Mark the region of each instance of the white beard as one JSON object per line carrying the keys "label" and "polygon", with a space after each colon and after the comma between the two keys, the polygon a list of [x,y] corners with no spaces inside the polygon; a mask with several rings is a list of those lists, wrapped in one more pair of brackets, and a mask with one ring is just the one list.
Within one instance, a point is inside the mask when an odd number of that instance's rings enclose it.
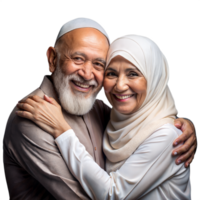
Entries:
{"label": "white beard", "polygon": [[64,75],[59,66],[57,66],[54,74],[53,75],[53,79],[54,85],[58,94],[61,105],[68,113],[75,115],[83,115],[89,112],[92,108],[95,101],[97,95],[99,91],[98,91],[91,95],[87,98],[84,96],[87,94],[80,92],[76,91],[72,92],[69,83],[70,80],[73,80],[78,81],[84,84],[85,83],[92,85],[94,85],[94,88],[98,86],[97,82],[94,80],[89,81],[85,81],[79,76],[75,74],[70,75],[66,76]]}

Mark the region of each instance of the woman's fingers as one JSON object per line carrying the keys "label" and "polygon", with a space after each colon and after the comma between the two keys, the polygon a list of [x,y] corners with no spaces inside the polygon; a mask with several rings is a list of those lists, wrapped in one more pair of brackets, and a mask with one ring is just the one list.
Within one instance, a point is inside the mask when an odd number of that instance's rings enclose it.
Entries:
{"label": "woman's fingers", "polygon": [[43,99],[37,96],[33,96],[21,101],[18,105],[18,107],[23,110],[21,110],[16,112],[18,116],[26,118],[31,120],[34,122],[44,130],[45,130],[51,134],[52,136],[57,137],[64,132],[69,129],[70,129],[70,127],[63,117],[62,110],[60,106],[56,101],[56,100],[45,95]]}
{"label": "woman's fingers", "polygon": [[24,111],[23,111],[19,110],[21,111],[16,111],[16,114],[21,117],[28,119],[33,120],[33,116],[30,112]]}
{"label": "woman's fingers", "polygon": [[36,95],[28,97],[30,98],[36,102],[40,103],[44,101],[42,98]]}
{"label": "woman's fingers", "polygon": [[34,109],[30,104],[26,103],[18,103],[17,106],[19,109],[27,111],[33,113]]}
{"label": "woman's fingers", "polygon": [[52,103],[52,102],[51,98],[46,95],[44,95],[44,100],[50,103]]}
{"label": "woman's fingers", "polygon": [[44,105],[46,101],[58,107],[59,106],[60,106],[54,98],[49,97],[46,95],[44,95],[44,99],[43,99],[40,97],[36,95],[30,97],[28,98],[34,101],[36,106],[39,105]]}
{"label": "woman's fingers", "polygon": [[22,100],[18,102],[21,103],[28,104],[34,108],[38,108],[40,102],[41,104],[43,100],[44,103],[45,101],[44,100],[37,96],[31,96],[23,100]]}
{"label": "woman's fingers", "polygon": [[25,111],[23,111],[19,110],[21,111],[16,111],[16,114],[20,117],[22,117],[30,120],[34,122],[41,128],[50,134],[53,135],[54,131],[51,127],[42,122],[43,121],[40,117],[40,116],[33,115],[29,112]]}
{"label": "woman's fingers", "polygon": [[23,103],[22,106],[21,108],[20,106],[20,109],[24,109],[22,108],[25,103],[26,104],[27,104],[33,107],[34,108],[38,108],[40,106],[44,106],[46,101],[58,107],[60,107],[60,106],[54,98],[49,97],[46,95],[44,95],[44,99],[43,99],[40,97],[36,95],[32,96],[31,96],[23,100],[19,101],[19,103]]}
{"label": "woman's fingers", "polygon": [[19,103],[17,105],[18,108],[24,110],[28,111],[33,113],[34,112],[34,108],[38,107],[38,103],[29,97],[30,98],[28,98],[24,100],[19,101]]}
{"label": "woman's fingers", "polygon": [[42,116],[41,113],[44,113],[45,108],[46,110],[46,105],[44,105],[48,103],[44,101],[44,100],[37,96],[31,96],[26,99],[20,101],[17,105],[17,107],[26,112],[19,112],[17,111],[18,116],[23,117],[29,119],[30,119],[35,122]]}

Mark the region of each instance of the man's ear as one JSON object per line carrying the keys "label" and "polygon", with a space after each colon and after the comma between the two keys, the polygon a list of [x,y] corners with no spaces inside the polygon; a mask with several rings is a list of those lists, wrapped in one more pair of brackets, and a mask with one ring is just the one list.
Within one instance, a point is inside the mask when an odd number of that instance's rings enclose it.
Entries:
{"label": "man's ear", "polygon": [[47,56],[48,61],[49,65],[49,70],[52,74],[55,70],[56,68],[56,63],[57,55],[55,49],[56,48],[50,47],[49,47],[46,54]]}

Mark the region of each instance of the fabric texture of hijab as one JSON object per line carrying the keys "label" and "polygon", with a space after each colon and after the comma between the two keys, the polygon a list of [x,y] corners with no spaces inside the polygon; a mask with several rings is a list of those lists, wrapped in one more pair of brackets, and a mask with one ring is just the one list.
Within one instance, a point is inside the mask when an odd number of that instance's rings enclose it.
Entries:
{"label": "fabric texture of hijab", "polygon": [[78,18],[73,20],[72,20],[64,24],[61,28],[57,37],[56,41],[63,35],[73,30],[81,28],[93,28],[98,30],[107,37],[109,43],[109,39],[108,35],[101,25],[96,22],[96,21],[86,18]]}
{"label": "fabric texture of hijab", "polygon": [[107,59],[107,67],[112,59],[118,55],[123,57],[138,68],[144,76],[147,82],[147,90],[146,97],[142,105],[135,113],[128,115],[121,114],[116,109],[112,108],[110,121],[105,131],[103,147],[104,152],[107,158],[106,167],[107,172],[116,171],[139,146],[146,139],[161,126],[168,123],[174,124],[174,120],[177,112],[173,98],[168,87],[169,71],[167,61],[166,59],[156,44],[151,40],[145,37],[134,35],[129,35],[117,39],[111,44]]}

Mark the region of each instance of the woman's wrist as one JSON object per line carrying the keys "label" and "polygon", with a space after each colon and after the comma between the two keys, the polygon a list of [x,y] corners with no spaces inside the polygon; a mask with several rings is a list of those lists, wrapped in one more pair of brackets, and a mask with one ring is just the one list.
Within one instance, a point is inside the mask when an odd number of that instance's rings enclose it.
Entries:
{"label": "woman's wrist", "polygon": [[71,128],[67,123],[63,123],[61,126],[56,129],[53,136],[55,139],[65,132],[71,129]]}

